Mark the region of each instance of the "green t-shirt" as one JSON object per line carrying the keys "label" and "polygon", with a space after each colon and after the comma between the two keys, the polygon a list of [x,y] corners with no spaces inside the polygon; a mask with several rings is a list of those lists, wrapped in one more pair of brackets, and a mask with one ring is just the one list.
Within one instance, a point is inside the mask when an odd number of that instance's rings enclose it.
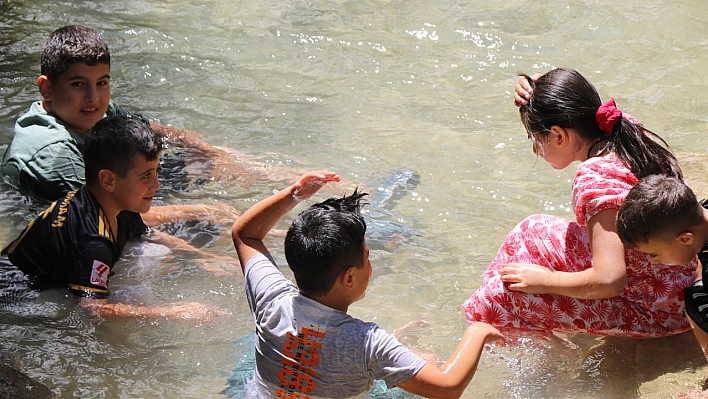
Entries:
{"label": "green t-shirt", "polygon": [[[17,119],[14,130],[14,137],[1,157],[0,168],[4,181],[16,188],[24,188],[43,198],[54,200],[73,190],[80,188],[85,182],[84,162],[83,157],[84,136],[75,132],[54,115],[46,112],[43,108],[41,102],[37,101],[32,104],[29,111]],[[105,116],[121,115],[140,120],[149,124],[149,120],[137,114],[130,114],[111,100]]]}

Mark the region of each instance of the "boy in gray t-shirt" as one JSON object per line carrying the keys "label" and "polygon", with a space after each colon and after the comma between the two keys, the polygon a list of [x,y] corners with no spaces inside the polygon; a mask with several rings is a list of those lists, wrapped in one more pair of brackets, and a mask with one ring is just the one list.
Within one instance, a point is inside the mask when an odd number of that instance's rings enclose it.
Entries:
{"label": "boy in gray t-shirt", "polygon": [[499,331],[486,323],[473,323],[467,329],[454,353],[441,368],[426,362],[373,323],[368,323],[347,315],[348,306],[364,297],[372,272],[365,236],[366,224],[360,213],[360,200],[366,194],[354,192],[350,197],[333,198],[311,206],[297,216],[288,231],[285,241],[285,256],[297,282],[297,287],[281,274],[263,242],[264,237],[278,221],[302,200],[310,197],[328,182],[339,181],[339,176],[332,172],[318,171],[304,174],[295,184],[254,205],[233,224],[232,235],[244,273],[248,300],[256,325],[256,368],[248,397],[294,399],[317,398],[347,398],[363,394],[371,388],[375,379],[381,379],[390,387],[395,386],[425,397],[458,398],[474,375],[485,344],[504,339]]}

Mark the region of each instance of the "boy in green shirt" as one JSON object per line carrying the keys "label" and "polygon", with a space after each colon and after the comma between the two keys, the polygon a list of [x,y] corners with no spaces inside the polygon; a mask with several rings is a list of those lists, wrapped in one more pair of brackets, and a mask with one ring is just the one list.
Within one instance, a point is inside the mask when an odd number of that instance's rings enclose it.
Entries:
{"label": "boy in green shirt", "polygon": [[[84,169],[84,136],[100,120],[106,116],[121,115],[144,122],[165,137],[200,151],[212,161],[214,168],[229,169],[222,164],[231,163],[242,172],[249,171],[257,174],[256,168],[246,168],[235,152],[219,149],[200,140],[197,133],[163,126],[149,120],[138,114],[129,113],[111,100],[110,52],[107,44],[95,30],[81,26],[66,26],[54,31],[43,45],[41,56],[41,70],[37,82],[42,100],[33,103],[28,112],[17,119],[13,139],[3,154],[0,163],[0,169],[6,182],[16,188],[23,188],[45,199],[54,200],[82,186],[85,180]],[[152,225],[189,218],[218,223],[234,220],[238,216],[230,206],[154,207],[151,213],[144,215],[146,223]]]}

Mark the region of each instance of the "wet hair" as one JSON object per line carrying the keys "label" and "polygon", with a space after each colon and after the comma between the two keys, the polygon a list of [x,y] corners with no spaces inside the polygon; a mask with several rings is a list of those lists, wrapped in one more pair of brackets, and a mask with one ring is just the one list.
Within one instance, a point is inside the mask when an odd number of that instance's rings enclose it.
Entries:
{"label": "wet hair", "polygon": [[629,192],[624,202],[618,211],[616,225],[618,234],[624,245],[629,248],[635,248],[639,245],[648,243],[652,241],[668,241],[690,228],[701,224],[704,220],[702,207],[689,187],[679,179],[662,175],[650,175],[640,180]]}
{"label": "wet hair", "polygon": [[94,66],[100,63],[106,63],[110,68],[110,55],[107,43],[97,32],[84,26],[74,25],[60,28],[53,32],[43,45],[40,58],[41,74],[47,76],[51,82],[56,82],[59,76],[67,70],[70,64],[83,62],[90,66]]}
{"label": "wet hair", "polygon": [[534,82],[526,75],[522,75],[527,79],[533,90],[529,100],[520,109],[521,120],[536,148],[542,148],[541,141],[546,142],[552,126],[556,125],[563,128],[570,128],[593,146],[589,149],[597,148],[600,155],[614,153],[638,179],[653,174],[665,174],[682,179],[682,173],[678,163],[666,143],[661,137],[624,117],[616,124],[611,134],[601,130],[596,119],[596,112],[603,103],[595,87],[576,70],[565,68],[558,68],[547,73]]}
{"label": "wet hair", "polygon": [[288,231],[285,240],[285,253],[286,259],[293,273],[299,289],[304,295],[323,296],[330,292],[341,272],[351,267],[361,268],[364,263],[364,243],[366,228],[366,223],[360,212],[362,205],[361,199],[368,194],[357,190],[349,196],[338,198],[331,198],[311,206],[297,216]]}
{"label": "wet hair", "polygon": [[105,169],[109,170],[121,177],[125,177],[133,167],[136,155],[141,154],[149,161],[157,159],[163,148],[163,138],[143,122],[118,115],[102,118],[85,137],[84,155],[86,184],[91,185],[97,181],[99,172]]}

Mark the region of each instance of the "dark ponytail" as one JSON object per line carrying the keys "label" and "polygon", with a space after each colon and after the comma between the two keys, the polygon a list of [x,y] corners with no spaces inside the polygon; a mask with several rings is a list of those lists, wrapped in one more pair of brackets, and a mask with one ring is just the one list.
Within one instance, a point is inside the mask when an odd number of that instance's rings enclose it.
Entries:
{"label": "dark ponytail", "polygon": [[521,75],[527,79],[533,90],[529,100],[520,109],[521,121],[533,141],[538,136],[546,137],[554,125],[572,129],[588,142],[593,144],[591,149],[596,149],[597,154],[602,155],[613,152],[638,179],[653,174],[669,175],[682,179],[682,173],[676,159],[665,142],[661,137],[624,117],[614,127],[611,134],[601,130],[595,116],[602,103],[599,93],[591,83],[575,70],[566,68],[558,68],[547,73],[534,82],[526,75]]}
{"label": "dark ponytail", "polygon": [[678,162],[670,150],[668,144],[661,137],[623,117],[615,127],[610,142],[604,151],[614,151],[617,156],[632,172],[639,179],[651,175],[668,175],[683,180],[683,175]]}

